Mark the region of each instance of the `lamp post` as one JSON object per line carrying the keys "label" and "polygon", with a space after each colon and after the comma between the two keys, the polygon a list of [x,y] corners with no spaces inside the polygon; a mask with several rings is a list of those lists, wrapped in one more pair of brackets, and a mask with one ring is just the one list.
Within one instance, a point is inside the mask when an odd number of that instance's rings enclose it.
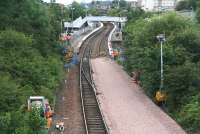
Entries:
{"label": "lamp post", "polygon": [[165,41],[165,35],[164,34],[160,34],[156,36],[156,37],[160,43],[160,60],[161,64],[160,69],[160,79],[161,77],[160,86],[160,92],[163,88],[163,86],[164,82],[163,84],[164,79],[163,74],[163,44]]}
{"label": "lamp post", "polygon": [[119,23],[118,24],[119,32],[121,32],[121,18],[120,20],[121,15],[119,11]]}
{"label": "lamp post", "polygon": [[119,2],[121,1],[118,0],[118,4],[117,2],[118,6],[117,4],[119,10],[120,8],[120,3]]}
{"label": "lamp post", "polygon": [[85,9],[85,17],[89,16],[88,15],[88,9]]}
{"label": "lamp post", "polygon": [[193,8],[192,5],[190,9],[191,9],[190,13],[191,11],[190,16],[193,17]]}
{"label": "lamp post", "polygon": [[61,25],[60,23],[61,27],[60,28],[61,32],[60,32],[62,35],[63,27],[63,7],[64,9],[63,5],[60,5],[61,9]]}
{"label": "lamp post", "polygon": [[71,30],[73,33],[73,10],[76,8],[73,7],[71,8],[72,12],[72,30]]}

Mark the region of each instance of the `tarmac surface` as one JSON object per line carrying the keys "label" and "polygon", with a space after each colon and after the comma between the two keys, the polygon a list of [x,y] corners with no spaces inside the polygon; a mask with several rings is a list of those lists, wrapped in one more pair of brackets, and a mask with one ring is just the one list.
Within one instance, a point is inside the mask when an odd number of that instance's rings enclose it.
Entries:
{"label": "tarmac surface", "polygon": [[185,134],[185,131],[170,117],[165,113],[157,106],[146,96],[141,88],[134,83],[133,83],[131,79],[121,66],[116,63],[112,60],[104,57],[105,58],[100,58],[92,59],[93,78],[97,89],[98,97],[100,102],[100,106],[104,116],[110,132],[110,134]]}

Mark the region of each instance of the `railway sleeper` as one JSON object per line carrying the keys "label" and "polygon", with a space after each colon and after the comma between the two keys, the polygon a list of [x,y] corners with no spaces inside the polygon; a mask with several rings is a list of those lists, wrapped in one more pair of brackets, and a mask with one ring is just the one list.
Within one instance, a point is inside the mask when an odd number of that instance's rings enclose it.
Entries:
{"label": "railway sleeper", "polygon": [[89,128],[89,132],[92,134],[95,133],[93,134],[101,133],[99,132],[103,133],[104,132],[105,133],[106,132],[105,129],[101,128]]}
{"label": "railway sleeper", "polygon": [[100,124],[94,125],[93,124],[91,125],[88,124],[89,128],[91,128],[96,129],[96,128],[104,130],[105,128],[103,124],[98,125]]}

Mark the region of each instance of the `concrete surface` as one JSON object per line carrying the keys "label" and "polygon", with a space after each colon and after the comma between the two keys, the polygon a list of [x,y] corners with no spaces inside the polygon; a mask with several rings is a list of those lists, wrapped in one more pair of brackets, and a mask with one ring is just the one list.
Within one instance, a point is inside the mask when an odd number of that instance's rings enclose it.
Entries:
{"label": "concrete surface", "polygon": [[111,134],[185,134],[185,131],[172,119],[158,107],[143,93],[142,89],[132,82],[130,77],[127,74],[122,68],[122,67],[110,59],[106,58],[96,58],[91,61],[93,70],[93,76],[94,80],[97,90],[98,94],[98,98],[100,102],[102,111]]}

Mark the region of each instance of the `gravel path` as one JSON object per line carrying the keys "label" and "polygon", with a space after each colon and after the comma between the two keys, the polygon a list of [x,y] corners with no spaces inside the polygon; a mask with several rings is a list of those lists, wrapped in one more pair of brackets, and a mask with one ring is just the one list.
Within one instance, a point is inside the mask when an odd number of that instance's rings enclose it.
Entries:
{"label": "gravel path", "polygon": [[122,67],[117,64],[111,60],[107,58],[97,58],[92,60],[93,76],[97,89],[98,94],[99,92],[98,99],[100,100],[102,111],[104,115],[111,134],[185,134],[184,130],[172,119],[166,114],[158,107],[144,94],[140,88],[131,81],[131,79],[122,68]]}
{"label": "gravel path", "polygon": [[[55,113],[53,124],[49,131],[49,134],[60,134],[55,128],[55,124],[58,120],[62,120],[64,121],[65,131],[63,134],[85,134],[85,126],[83,118],[83,114],[82,111],[80,94],[79,83],[79,65],[74,65],[74,66],[70,68],[68,73],[66,73],[65,79],[63,82],[61,89],[57,92],[56,96],[57,96],[56,100]],[[91,32],[92,31],[89,31],[81,35],[77,38],[72,43],[72,47],[73,45],[74,49],[79,50],[79,46],[82,41],[82,40],[87,34]],[[78,56],[78,60],[79,62],[81,55],[82,57],[82,53],[80,53]],[[84,47],[82,47],[81,46],[80,51],[81,52],[83,51]]]}
{"label": "gravel path", "polygon": [[80,98],[79,83],[79,70],[78,65],[77,65],[70,69],[70,70],[66,78],[66,81],[64,82],[64,86],[62,90],[59,92],[57,100],[55,112],[57,117],[61,117],[64,119],[65,125],[65,130],[64,134],[85,134],[85,130],[84,123],[82,115],[81,102]]}

